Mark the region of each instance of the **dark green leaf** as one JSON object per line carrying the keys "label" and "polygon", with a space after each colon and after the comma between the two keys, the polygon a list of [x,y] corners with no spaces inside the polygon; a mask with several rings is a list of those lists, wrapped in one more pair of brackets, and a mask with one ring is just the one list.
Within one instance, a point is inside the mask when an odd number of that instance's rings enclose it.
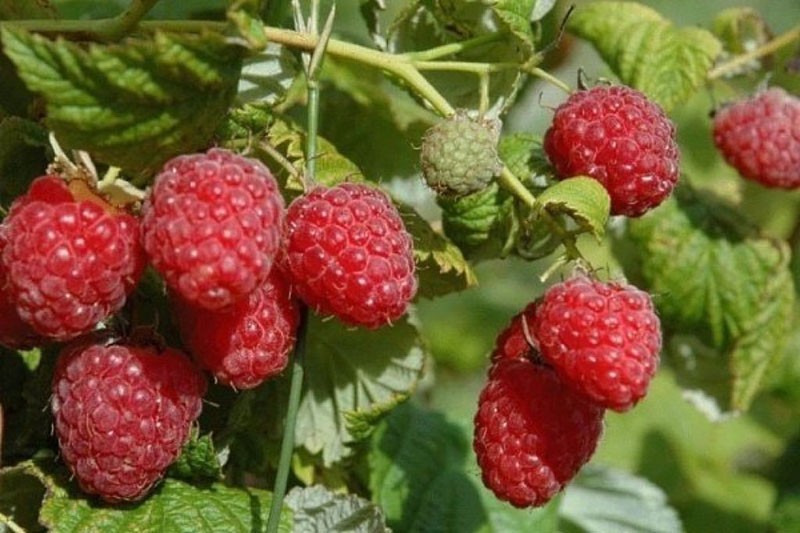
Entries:
{"label": "dark green leaf", "polygon": [[442,208],[442,224],[445,235],[455,243],[467,257],[473,260],[491,259],[505,257],[514,249],[519,228],[519,223],[514,208],[514,198],[493,181],[489,186],[483,190],[466,196],[454,198],[439,197],[437,201]]}
{"label": "dark green leaf", "polygon": [[393,411],[374,433],[371,439],[369,487],[374,501],[384,509],[389,526],[398,531],[475,531],[484,526],[487,520],[477,489],[472,485],[464,469],[469,447],[459,427],[448,423],[442,415],[420,409],[412,404],[406,404]]}
{"label": "dark green leaf", "polygon": [[130,39],[119,45],[90,44],[85,48],[63,40],[52,41],[18,29],[3,27],[2,36],[5,52],[15,64],[22,78],[30,89],[42,94],[47,104],[47,124],[66,147],[86,150],[99,160],[135,173],[152,172],[171,156],[206,148],[214,131],[223,118],[234,96],[241,66],[242,49],[226,43],[224,36],[210,33],[199,35],[156,33],[152,40]]}
{"label": "dark green leaf", "polygon": [[379,507],[355,495],[339,494],[333,492],[321,485],[317,485],[307,488],[295,488],[287,494],[285,501],[286,506],[292,509],[294,517],[293,532],[298,533],[336,532],[349,533],[389,533],[382,511]]}
{"label": "dark green leaf", "polygon": [[192,432],[190,440],[185,444],[178,459],[170,468],[169,475],[191,481],[196,480],[222,480],[222,473],[219,455],[209,434],[199,436],[196,427]]}
{"label": "dark green leaf", "polygon": [[38,176],[45,174],[48,162],[46,154],[47,140],[47,132],[36,123],[17,117],[8,117],[0,121],[0,204],[6,207],[10,205],[11,201],[26,191],[31,181]]}
{"label": "dark green leaf", "polygon": [[580,6],[570,18],[567,26],[570,31],[591,42],[614,72],[624,83],[642,91],[668,111],[689,99],[692,95],[705,81],[708,72],[722,49],[720,42],[708,31],[696,27],[678,28],[653,9],[634,2],[602,1]]}

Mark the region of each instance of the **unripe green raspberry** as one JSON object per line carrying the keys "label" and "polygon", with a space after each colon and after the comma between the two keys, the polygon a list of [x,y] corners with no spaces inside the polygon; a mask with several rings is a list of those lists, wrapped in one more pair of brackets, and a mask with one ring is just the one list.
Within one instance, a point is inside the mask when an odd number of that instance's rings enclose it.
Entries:
{"label": "unripe green raspberry", "polygon": [[484,189],[502,169],[497,150],[500,126],[499,121],[484,118],[475,120],[471,118],[463,111],[458,111],[452,116],[431,127],[424,136],[421,151],[421,163],[423,175],[428,185],[441,196],[462,196]]}

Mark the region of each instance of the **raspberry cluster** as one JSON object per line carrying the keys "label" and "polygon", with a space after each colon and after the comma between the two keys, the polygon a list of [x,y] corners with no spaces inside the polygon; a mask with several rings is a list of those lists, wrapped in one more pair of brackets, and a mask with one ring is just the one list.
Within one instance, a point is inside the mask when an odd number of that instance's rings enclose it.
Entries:
{"label": "raspberry cluster", "polygon": [[605,283],[579,273],[571,278],[552,287],[539,299],[530,304],[498,335],[486,384],[480,394],[478,411],[474,420],[474,447],[484,483],[499,498],[519,507],[542,506],[565,487],[591,457],[602,432],[602,422],[605,408],[624,413],[644,397],[658,365],[661,343],[660,323],[649,296],[635,287],[621,283]]}
{"label": "raspberry cluster", "polygon": [[[364,184],[345,183],[331,187],[318,186],[296,199],[287,210],[276,180],[263,163],[217,148],[204,153],[183,155],[166,162],[137,213],[136,205],[117,205],[80,176],[44,175],[33,181],[28,191],[14,202],[0,226],[0,346],[23,349],[64,341],[52,382],[52,408],[61,457],[85,491],[109,502],[137,501],[148,493],[178,456],[201,409],[206,383],[200,368],[207,370],[217,381],[237,389],[249,389],[280,373],[287,365],[301,319],[300,302],[321,313],[334,315],[349,325],[376,328],[402,317],[417,288],[412,242],[397,210],[384,192]],[[145,328],[128,328],[132,313],[116,319],[148,264],[161,276],[185,351],[164,346],[159,336]]]}

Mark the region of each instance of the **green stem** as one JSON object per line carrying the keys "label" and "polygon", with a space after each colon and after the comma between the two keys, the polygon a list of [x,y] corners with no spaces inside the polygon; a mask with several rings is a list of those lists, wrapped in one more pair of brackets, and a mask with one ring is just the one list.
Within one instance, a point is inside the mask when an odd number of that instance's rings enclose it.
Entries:
{"label": "green stem", "polygon": [[14,533],[25,533],[25,530],[21,527],[12,519],[8,517],[4,514],[0,513],[0,524],[5,526]]}
{"label": "green stem", "polygon": [[113,19],[113,23],[109,24],[108,30],[108,40],[113,41],[117,41],[132,31],[146,14],[152,9],[159,0],[133,0],[128,9]]}
{"label": "green stem", "polygon": [[482,45],[500,40],[508,35],[503,32],[494,32],[485,34],[463,41],[455,43],[450,43],[423,51],[407,53],[403,55],[410,60],[415,61],[428,61],[452,55],[472,49]]}
{"label": "green stem", "polygon": [[306,344],[306,336],[308,313],[307,308],[302,305],[297,334],[297,339],[293,355],[289,396],[278,465],[269,516],[266,528],[266,533],[277,533],[283,502],[286,491],[289,471],[291,466],[291,460],[294,449],[294,437],[297,417],[301,396],[304,371],[304,363]]}
{"label": "green stem", "polygon": [[544,70],[536,67],[530,68],[523,68],[523,71],[529,74],[544,80],[561,89],[569,95],[573,92],[572,88],[567,84]]}
{"label": "green stem", "polygon": [[735,71],[745,64],[753,60],[770,54],[800,38],[800,25],[798,25],[788,31],[757,48],[749,52],[736,56],[712,69],[707,76],[709,80],[714,80]]}

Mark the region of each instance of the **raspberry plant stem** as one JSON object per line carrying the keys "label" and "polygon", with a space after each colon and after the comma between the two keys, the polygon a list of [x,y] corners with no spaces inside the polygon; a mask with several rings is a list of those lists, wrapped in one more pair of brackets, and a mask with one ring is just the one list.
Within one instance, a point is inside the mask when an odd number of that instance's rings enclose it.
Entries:
{"label": "raspberry plant stem", "polygon": [[414,61],[428,61],[437,59],[441,57],[445,57],[469,50],[483,45],[489,43],[498,41],[508,36],[506,32],[496,32],[494,33],[489,33],[463,41],[456,43],[450,43],[423,51],[406,53],[402,55]]}
{"label": "raspberry plant stem", "polygon": [[759,47],[746,53],[736,56],[712,69],[707,76],[709,80],[714,80],[726,75],[736,70],[743,65],[755,59],[768,55],[793,42],[800,39],[800,24]]}
{"label": "raspberry plant stem", "polygon": [[300,312],[300,318],[297,331],[297,339],[292,359],[291,379],[288,403],[283,432],[278,467],[275,480],[269,516],[266,528],[266,533],[277,533],[283,502],[286,491],[289,471],[295,443],[294,439],[298,408],[300,403],[304,374],[304,366],[308,312],[307,308],[301,305]]}
{"label": "raspberry plant stem", "polygon": [[4,514],[0,513],[0,524],[5,526],[14,533],[25,533],[25,530],[17,524],[12,519],[8,517]]}

